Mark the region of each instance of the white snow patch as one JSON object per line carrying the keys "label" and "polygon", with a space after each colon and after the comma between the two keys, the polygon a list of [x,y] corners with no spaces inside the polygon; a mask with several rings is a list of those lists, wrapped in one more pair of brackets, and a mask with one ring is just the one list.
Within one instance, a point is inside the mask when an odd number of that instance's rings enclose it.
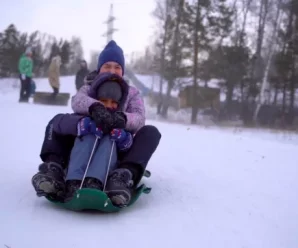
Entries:
{"label": "white snow patch", "polygon": [[[43,198],[37,198],[31,185],[31,178],[40,162],[39,155],[47,122],[57,113],[72,112],[70,107],[56,107],[18,103],[18,90],[14,89],[1,94],[0,101],[2,118],[0,123],[1,137],[1,156],[2,162],[0,166],[2,198],[0,206],[0,247],[22,248],[85,247],[95,248],[111,246],[152,248],[165,246],[195,248],[200,247],[217,248],[221,247],[236,248],[296,248],[298,243],[298,179],[297,155],[298,143],[297,136],[291,135],[292,139],[274,134],[251,130],[234,133],[232,129],[207,128],[150,121],[146,122],[157,126],[162,134],[162,139],[148,166],[153,176],[145,181],[153,189],[149,195],[143,195],[134,206],[116,214],[78,213],[58,208]],[[73,77],[61,78],[61,91],[74,94],[75,90]],[[50,90],[47,79],[40,79],[37,90]]]}

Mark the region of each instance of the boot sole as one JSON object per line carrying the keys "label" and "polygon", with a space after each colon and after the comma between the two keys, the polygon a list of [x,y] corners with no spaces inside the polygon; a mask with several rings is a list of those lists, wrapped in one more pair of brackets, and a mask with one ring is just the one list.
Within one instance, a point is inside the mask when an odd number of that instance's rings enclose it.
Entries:
{"label": "boot sole", "polygon": [[39,190],[44,192],[45,193],[56,193],[57,189],[53,183],[54,182],[50,182],[46,181],[45,182],[41,182],[39,185]]}
{"label": "boot sole", "polygon": [[121,195],[117,195],[113,196],[110,198],[112,202],[114,205],[123,207],[127,205],[125,197],[124,197]]}
{"label": "boot sole", "polygon": [[131,198],[130,194],[127,193],[127,191],[106,191],[106,193],[111,200],[113,204],[114,204],[118,206],[125,206],[130,202]]}
{"label": "boot sole", "polygon": [[44,175],[37,175],[32,178],[32,183],[38,195],[51,194],[56,194],[62,191],[63,193],[64,189],[64,185],[63,185],[60,183],[55,182],[52,178]]}

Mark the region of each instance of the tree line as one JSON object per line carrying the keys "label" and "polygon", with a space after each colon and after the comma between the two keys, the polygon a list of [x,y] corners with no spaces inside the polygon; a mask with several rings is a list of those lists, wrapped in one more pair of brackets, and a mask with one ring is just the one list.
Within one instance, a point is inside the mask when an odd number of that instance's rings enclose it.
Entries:
{"label": "tree line", "polygon": [[31,47],[33,52],[34,74],[35,77],[42,77],[47,76],[47,71],[51,61],[54,56],[60,55],[62,63],[61,68],[61,75],[71,75],[75,74],[78,68],[79,61],[84,58],[84,56],[81,39],[78,37],[74,37],[70,40],[62,39],[58,39],[51,35],[37,31],[30,33],[19,31],[15,25],[11,24],[4,30],[0,34],[0,77],[18,77],[18,62],[20,57],[25,51],[27,47]]}
{"label": "tree line", "polygon": [[[225,99],[218,114],[218,118],[232,119],[237,114],[247,125],[258,123],[266,125],[271,125],[277,121],[288,126],[294,125],[297,115],[296,102],[296,93],[298,77],[298,0],[196,0],[192,1],[180,0],[157,0],[153,15],[157,22],[154,43],[148,46],[144,55],[134,58],[131,66],[137,73],[152,73],[160,75],[160,93],[167,86],[166,94],[160,94],[157,112],[166,118],[169,105],[169,100],[172,89],[183,88],[185,81],[177,79],[184,78],[191,78],[190,82],[196,90],[199,82],[203,82],[205,87],[209,87],[210,79],[217,79],[219,89],[225,93]],[[196,123],[197,115],[199,110],[196,106],[192,106],[192,123]]]}

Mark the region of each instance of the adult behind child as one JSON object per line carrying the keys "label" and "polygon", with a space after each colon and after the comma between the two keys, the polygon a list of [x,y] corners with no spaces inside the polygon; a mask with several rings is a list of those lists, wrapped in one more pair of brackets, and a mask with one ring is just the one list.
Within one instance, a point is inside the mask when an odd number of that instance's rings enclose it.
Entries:
{"label": "adult behind child", "polygon": [[[119,154],[117,168],[111,176],[110,187],[114,189],[113,192],[131,192],[139,182],[151,157],[155,151],[161,138],[161,134],[156,127],[149,125],[145,125],[145,112],[143,100],[138,90],[134,86],[129,86],[128,96],[124,105],[124,112],[117,112],[113,114],[108,114],[103,118],[102,104],[88,95],[89,92],[94,85],[93,82],[97,76],[105,82],[108,72],[116,74],[122,78],[125,68],[125,63],[122,49],[114,41],[110,41],[107,45],[99,57],[97,70],[90,73],[86,79],[86,84],[81,87],[77,93],[72,99],[72,105],[74,112],[84,115],[89,115],[95,122],[97,126],[101,125],[104,118],[110,120],[104,123],[104,129],[123,128],[135,135],[132,147],[125,153]],[[57,133],[53,128],[53,118],[46,127],[45,136],[40,156],[44,163],[40,165],[38,174],[39,180],[49,184],[49,185],[64,184],[64,176],[63,171],[55,169],[57,164],[66,170],[68,165],[71,151],[74,144],[74,137],[71,135],[62,135]],[[43,193],[57,194],[56,187],[52,187],[53,191]],[[36,192],[41,192],[44,190],[37,185]]]}
{"label": "adult behind child", "polygon": [[[108,171],[116,169],[117,155],[117,151],[121,153],[126,151],[131,147],[133,138],[131,134],[123,129],[114,129],[107,133],[95,124],[91,118],[75,114],[58,114],[53,121],[53,129],[57,134],[64,135],[70,135],[77,136],[70,157],[66,178],[66,195],[64,200],[68,201],[73,197],[75,193],[80,187],[89,188],[93,188],[106,191],[114,205],[121,206],[128,204],[131,196],[124,191],[119,194],[109,194],[111,185],[107,179]],[[114,78],[114,81],[105,81],[95,80],[94,86],[90,92],[90,95],[102,103],[106,111],[112,113],[116,111],[122,110],[124,104],[126,100],[128,91],[128,85],[120,78]],[[40,177],[37,173],[32,180],[37,189],[42,188],[46,191],[52,192],[52,185],[56,187],[57,195],[63,197],[64,195],[64,184],[54,184],[50,185],[46,182],[39,180]],[[92,153],[92,159],[88,168],[86,167]],[[57,165],[57,170],[63,171],[62,167]],[[114,150],[113,141],[117,145]],[[94,151],[94,145],[97,145]]]}

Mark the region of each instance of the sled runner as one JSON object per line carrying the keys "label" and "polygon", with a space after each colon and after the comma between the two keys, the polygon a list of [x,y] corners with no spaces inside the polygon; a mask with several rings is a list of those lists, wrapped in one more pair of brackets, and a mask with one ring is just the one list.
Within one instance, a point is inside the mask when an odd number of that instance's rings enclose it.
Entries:
{"label": "sled runner", "polygon": [[[67,202],[60,202],[50,198],[52,197],[46,197],[49,201],[57,205],[67,209],[75,211],[90,210],[96,210],[101,212],[105,212],[109,213],[114,212],[118,212],[125,208],[125,207],[121,208],[113,205],[111,201],[105,193],[99,190],[93,189],[83,188],[78,190],[75,195],[73,199]],[[135,192],[133,193],[132,198],[130,202],[126,207],[129,207],[135,203],[143,193],[148,194],[150,193],[151,189],[146,186],[145,184],[141,184],[140,186],[136,188]],[[150,177],[151,173],[149,171],[145,171],[144,177]]]}
{"label": "sled runner", "polygon": [[33,96],[33,103],[38,104],[52,105],[59,106],[67,106],[70,98],[70,94],[68,93],[59,93],[55,96],[53,96],[53,93],[49,92],[35,92],[35,93]]}

